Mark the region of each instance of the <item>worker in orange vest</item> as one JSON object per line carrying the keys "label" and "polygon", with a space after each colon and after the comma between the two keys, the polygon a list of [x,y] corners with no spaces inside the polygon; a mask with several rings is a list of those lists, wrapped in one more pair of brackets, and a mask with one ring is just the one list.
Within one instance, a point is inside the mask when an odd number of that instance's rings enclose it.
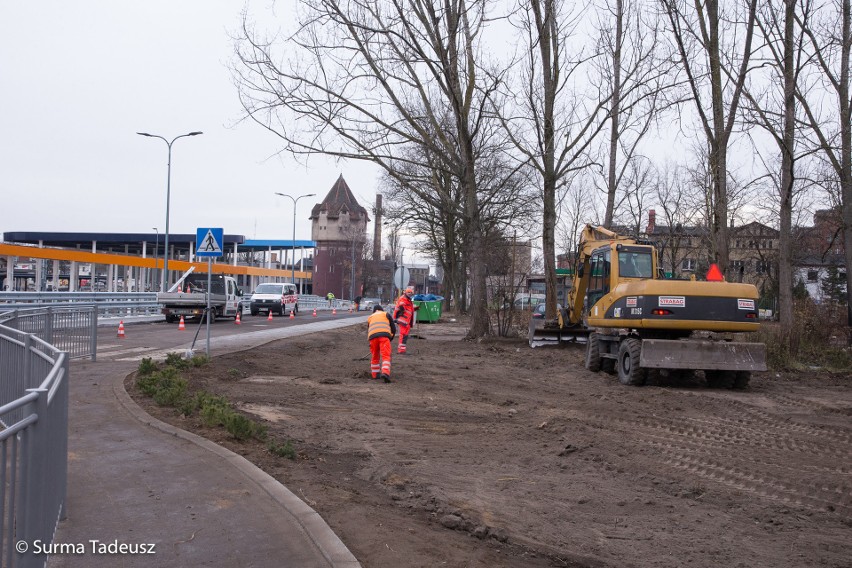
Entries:
{"label": "worker in orange vest", "polygon": [[384,311],[380,305],[375,305],[372,315],[368,319],[368,337],[371,353],[371,374],[373,379],[382,378],[386,383],[390,383],[391,351],[391,343],[396,333],[396,325],[388,313]]}
{"label": "worker in orange vest", "polygon": [[414,306],[412,300],[414,293],[414,287],[408,286],[400,297],[397,302],[393,318],[399,327],[400,333],[400,339],[398,343],[398,353],[402,354],[406,353],[406,348],[407,338],[410,332],[414,317],[414,312],[418,310],[420,306]]}

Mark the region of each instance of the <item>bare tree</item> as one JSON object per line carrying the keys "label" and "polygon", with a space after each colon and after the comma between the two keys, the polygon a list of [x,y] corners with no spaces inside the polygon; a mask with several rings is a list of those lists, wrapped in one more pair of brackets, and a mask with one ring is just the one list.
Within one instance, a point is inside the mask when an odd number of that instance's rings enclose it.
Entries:
{"label": "bare tree", "polygon": [[[796,87],[803,63],[803,34],[796,32],[796,19],[798,0],[784,0],[782,5],[770,2],[760,6],[756,20],[764,43],[760,82],[747,82],[743,92],[746,98],[745,121],[747,125],[756,125],[773,138],[781,160],[772,160],[768,170],[778,197],[776,213],[779,225],[778,274],[773,276],[777,282],[782,342],[789,346],[793,327],[793,223],[793,209],[796,197],[796,188],[802,186],[796,183],[798,156],[796,150],[797,118],[796,103]],[[760,149],[756,148],[756,154],[760,156]],[[802,9],[808,9],[806,4],[802,4]],[[776,166],[779,173],[775,175]]]}
{"label": "bare tree", "polygon": [[757,0],[708,0],[704,2],[692,2],[685,0],[659,0],[669,24],[671,36],[679,56],[707,144],[712,195],[712,214],[710,226],[712,237],[712,257],[724,273],[729,263],[728,222],[728,151],[751,58],[756,15]]}
{"label": "bare tree", "polygon": [[582,49],[570,50],[570,40],[578,41],[577,18],[565,12],[565,3],[559,0],[524,0],[513,20],[522,35],[522,66],[518,85],[508,86],[512,93],[506,93],[506,101],[513,101],[497,111],[514,145],[520,161],[528,165],[542,182],[542,243],[546,289],[546,320],[556,319],[555,233],[557,218],[557,189],[565,178],[588,165],[587,153],[591,144],[606,126],[608,95],[600,86],[587,81],[591,72],[589,59],[597,54],[587,54]]}
{"label": "bare tree", "polygon": [[[852,289],[852,232],[852,101],[850,97],[850,57],[852,53],[852,0],[833,0],[814,6],[812,10],[797,16],[797,22],[801,27],[808,41],[804,44],[805,57],[812,61],[815,68],[799,85],[796,96],[803,109],[805,121],[811,133],[810,144],[822,154],[831,167],[838,181],[842,203],[847,292]],[[852,327],[852,302],[847,301],[847,323]],[[837,97],[831,105],[825,96],[826,91]]]}
{"label": "bare tree", "polygon": [[468,232],[465,254],[471,280],[471,337],[487,335],[490,329],[485,293],[485,273],[475,259],[483,257],[483,242],[474,148],[486,118],[482,110],[501,79],[501,73],[482,71],[481,35],[486,21],[484,0],[457,0],[451,3],[434,0],[302,0],[304,11],[298,31],[285,43],[292,55],[280,64],[275,43],[262,37],[245,20],[234,73],[246,114],[281,138],[285,150],[296,155],[322,154],[374,162],[392,174],[399,169],[396,149],[405,143],[426,147],[458,181],[463,193],[458,208]]}
{"label": "bare tree", "polygon": [[658,57],[658,27],[646,0],[608,0],[597,8],[598,51],[604,55],[595,61],[602,84],[611,94],[609,104],[609,133],[604,161],[608,165],[604,173],[606,200],[603,225],[611,228],[618,213],[618,207],[624,198],[622,194],[634,188],[625,185],[625,177],[635,179],[636,168],[643,168],[631,163],[637,158],[641,141],[645,138],[663,106],[662,102],[676,75],[671,59]]}

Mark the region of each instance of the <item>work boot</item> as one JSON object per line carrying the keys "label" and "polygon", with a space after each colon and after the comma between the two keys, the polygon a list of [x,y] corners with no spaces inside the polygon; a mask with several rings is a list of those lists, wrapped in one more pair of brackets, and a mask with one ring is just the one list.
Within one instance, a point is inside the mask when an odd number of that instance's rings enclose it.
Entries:
{"label": "work boot", "polygon": [[381,374],[381,377],[385,383],[389,383],[391,382],[390,377],[388,374],[383,374],[385,373]]}

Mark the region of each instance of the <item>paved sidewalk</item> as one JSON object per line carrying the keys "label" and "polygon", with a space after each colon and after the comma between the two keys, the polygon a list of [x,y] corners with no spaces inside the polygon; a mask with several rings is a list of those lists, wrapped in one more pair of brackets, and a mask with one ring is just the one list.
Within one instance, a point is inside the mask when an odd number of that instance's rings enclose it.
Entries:
{"label": "paved sidewalk", "polygon": [[[124,377],[139,365],[133,360],[76,361],[71,365],[67,519],[61,522],[53,543],[74,546],[50,557],[49,568],[134,567],[305,567],[359,568],[360,564],[316,512],[267,474],[234,453],[208,441],[154,419],[133,402],[123,388]],[[290,336],[361,323],[367,318],[349,319],[341,321],[313,323],[216,342],[216,354]],[[153,545],[154,554],[99,554],[92,549],[117,543],[137,548],[144,543]],[[82,543],[84,553],[68,552]]]}

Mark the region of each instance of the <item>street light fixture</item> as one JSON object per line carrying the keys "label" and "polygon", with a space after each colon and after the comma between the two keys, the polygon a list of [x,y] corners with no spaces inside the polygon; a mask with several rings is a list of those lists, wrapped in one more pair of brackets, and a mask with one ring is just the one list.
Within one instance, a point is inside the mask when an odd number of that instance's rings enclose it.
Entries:
{"label": "street light fixture", "polygon": [[[155,249],[154,254],[155,262],[154,271],[153,275],[156,275],[156,271],[158,267],[158,258],[159,236],[159,232],[157,227],[153,227],[156,233]],[[153,288],[153,277],[152,279],[151,287]]]}
{"label": "street light fixture", "polygon": [[291,277],[293,285],[295,286],[295,245],[296,223],[296,209],[298,200],[304,197],[311,197],[317,194],[309,194],[300,196],[295,198],[289,195],[275,191],[275,195],[286,197],[292,200],[294,204],[293,225],[292,252]]}
{"label": "street light fixture", "polygon": [[147,137],[158,138],[164,141],[168,147],[167,191],[165,232],[164,235],[164,265],[162,277],[162,291],[166,291],[167,277],[168,273],[169,243],[169,218],[170,196],[170,182],[171,160],[172,145],[178,138],[200,135],[204,133],[200,131],[195,131],[186,134],[178,135],[170,141],[164,137],[159,135],[142,132],[137,132],[138,135]]}

